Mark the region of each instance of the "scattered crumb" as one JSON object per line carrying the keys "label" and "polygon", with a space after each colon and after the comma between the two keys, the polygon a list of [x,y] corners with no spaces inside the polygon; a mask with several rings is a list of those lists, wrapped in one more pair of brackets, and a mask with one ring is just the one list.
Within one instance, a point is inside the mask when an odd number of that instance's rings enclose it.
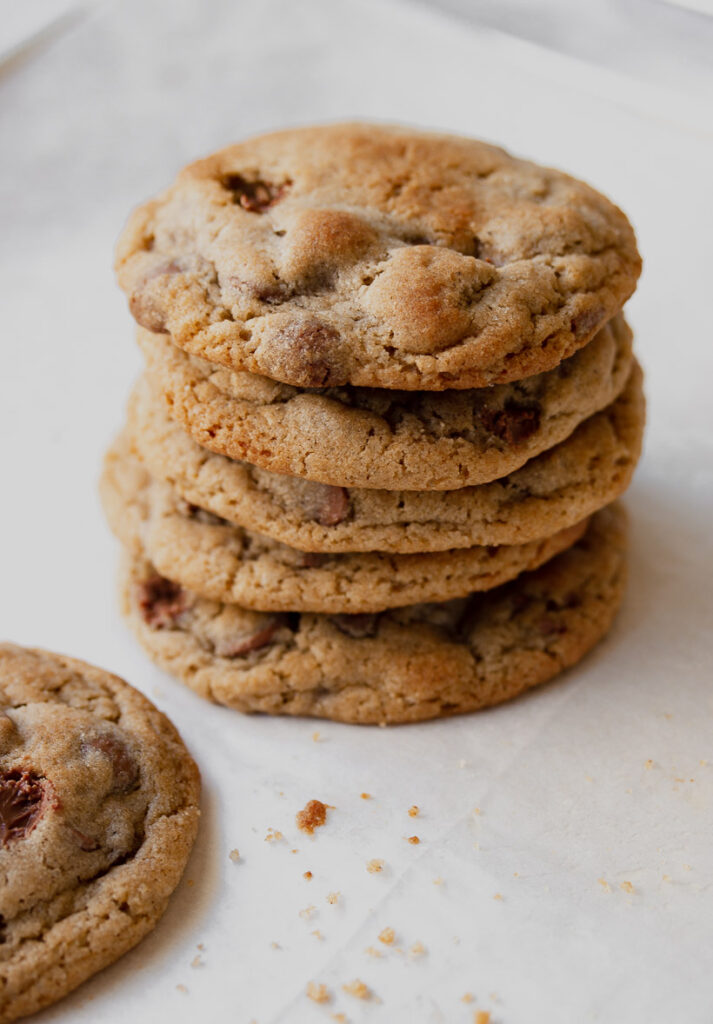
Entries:
{"label": "scattered crumb", "polygon": [[235,848],[229,852],[229,858],[233,863],[237,863],[240,861],[240,857],[239,850]]}
{"label": "scattered crumb", "polygon": [[682,866],[684,870],[689,871],[693,870],[690,864],[684,863]]}
{"label": "scattered crumb", "polygon": [[654,767],[654,763],[652,759],[647,759],[644,766],[646,770],[650,770]]}
{"label": "scattered crumb", "polygon": [[188,992],[188,988],[183,984],[177,984],[176,987],[177,991],[182,992],[180,993],[187,994]]}
{"label": "scattered crumb", "polygon": [[423,956],[426,952],[426,948],[421,941],[418,941],[409,948],[409,954],[413,957]]}
{"label": "scattered crumb", "polygon": [[382,871],[384,866],[384,860],[375,858],[367,862],[366,868],[369,873],[378,873]]}
{"label": "scattered crumb", "polygon": [[420,838],[416,835],[412,835],[414,836],[407,837],[407,841],[411,844],[416,845],[420,843]]}
{"label": "scattered crumb", "polygon": [[503,898],[502,894],[498,892],[499,893],[494,894],[494,900],[502,901],[504,899]]}
{"label": "scattered crumb", "polygon": [[370,946],[365,948],[365,953],[373,957],[379,958],[383,955],[379,950],[372,946]]}
{"label": "scattered crumb", "polygon": [[467,763],[465,759],[460,759],[457,763],[459,768],[463,769],[464,768],[465,768]]}
{"label": "scattered crumb", "polygon": [[188,879],[186,883],[187,887],[191,887],[195,885],[195,880],[193,879]]}
{"label": "scattered crumb", "polygon": [[372,998],[372,994],[371,991],[365,983],[358,979],[356,979],[341,986],[344,992],[356,998],[363,1000],[368,1000]]}
{"label": "scattered crumb", "polygon": [[313,874],[312,872],[308,870],[303,873],[303,877],[307,880],[311,880],[313,878]]}
{"label": "scattered crumb", "polygon": [[418,816],[419,812],[419,807],[416,805],[412,805],[408,810],[408,815],[412,817]]}
{"label": "scattered crumb", "polygon": [[205,949],[205,945],[202,943],[198,943],[196,948],[199,950],[203,951]]}
{"label": "scattered crumb", "polygon": [[321,740],[321,736],[319,731],[315,731],[312,735],[312,739],[315,743],[320,741]]}
{"label": "scattered crumb", "polygon": [[667,874],[663,874],[662,877],[662,881],[667,882],[671,882],[671,877]]}
{"label": "scattered crumb", "polygon": [[603,878],[598,878],[598,882],[604,891],[608,893],[611,892],[611,888],[608,882]]}
{"label": "scattered crumb", "polygon": [[191,962],[190,966],[193,968],[198,968],[204,966],[204,962],[198,953]]}
{"label": "scattered crumb", "polygon": [[379,941],[386,945],[393,945],[395,938],[395,932],[393,928],[389,927],[385,927],[379,934],[378,937]]}
{"label": "scattered crumb", "polygon": [[490,1024],[491,1016],[489,1011],[479,1010],[474,1012],[474,1024]]}
{"label": "scattered crumb", "polygon": [[322,1004],[329,1002],[331,999],[331,994],[326,985],[311,981],[307,984],[306,991],[308,998],[317,1003]]}
{"label": "scattered crumb", "polygon": [[338,891],[334,892],[330,892],[326,898],[328,903],[332,905],[337,904],[339,900],[341,893]]}
{"label": "scattered crumb", "polygon": [[480,807],[475,807],[473,810],[473,814],[477,816],[480,816],[482,812]]}
{"label": "scattered crumb", "polygon": [[311,799],[302,810],[297,813],[296,818],[297,827],[302,831],[308,834],[313,834],[315,828],[323,826],[326,822],[328,805],[327,805],[316,799]]}
{"label": "scattered crumb", "polygon": [[270,945],[272,949],[281,949],[280,945],[276,941],[272,941]]}
{"label": "scattered crumb", "polygon": [[702,759],[699,761],[699,765],[702,767],[704,767],[708,765],[708,761],[706,759]]}
{"label": "scattered crumb", "polygon": [[315,929],[310,933],[314,936],[320,941],[324,939],[324,936],[319,929]]}
{"label": "scattered crumb", "polygon": [[619,884],[621,889],[628,893],[634,893],[634,888],[633,884],[629,881],[624,881]]}
{"label": "scattered crumb", "polygon": [[290,851],[291,854],[296,854],[300,851],[296,848],[292,848]]}
{"label": "scattered crumb", "polygon": [[348,1019],[344,1013],[336,1013],[332,1015],[332,1019],[340,1024],[348,1024]]}
{"label": "scattered crumb", "polygon": [[272,828],[268,828],[267,833],[265,837],[265,842],[273,842],[282,840],[284,837],[281,831]]}
{"label": "scattered crumb", "polygon": [[360,795],[362,800],[368,800],[372,799],[372,795],[366,792],[362,792]]}
{"label": "scattered crumb", "polygon": [[470,992],[466,992],[462,997],[461,1001],[465,1003],[470,1003],[474,1001],[474,995]]}
{"label": "scattered crumb", "polygon": [[299,912],[299,916],[306,920],[308,920],[312,917],[316,910],[316,908],[314,905],[310,905]]}
{"label": "scattered crumb", "polygon": [[442,877],[438,876],[437,878],[433,879],[433,884],[437,886],[440,886],[444,884],[444,880]]}

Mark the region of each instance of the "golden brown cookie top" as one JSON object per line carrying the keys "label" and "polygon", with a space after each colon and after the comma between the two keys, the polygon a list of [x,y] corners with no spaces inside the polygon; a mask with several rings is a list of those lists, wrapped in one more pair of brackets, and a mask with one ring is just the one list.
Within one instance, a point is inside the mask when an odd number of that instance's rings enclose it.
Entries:
{"label": "golden brown cookie top", "polygon": [[176,344],[195,355],[301,387],[356,385],[408,389],[470,388],[519,379],[550,368],[587,342],[630,296],[641,268],[633,232],[624,214],[592,188],[562,173],[517,159],[498,148],[476,140],[368,124],[338,124],[284,131],[238,143],[184,169],[168,192],[134,212],[119,242],[117,272],[137,322],[151,331],[168,331]]}

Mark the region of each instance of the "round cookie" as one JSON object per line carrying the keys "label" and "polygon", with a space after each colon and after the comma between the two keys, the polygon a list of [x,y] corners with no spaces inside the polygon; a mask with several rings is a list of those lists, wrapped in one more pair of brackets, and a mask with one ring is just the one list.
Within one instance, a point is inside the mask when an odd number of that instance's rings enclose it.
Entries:
{"label": "round cookie", "polygon": [[610,404],[623,389],[632,365],[631,331],[619,314],[586,346],[552,370],[518,382],[470,391],[410,392],[344,387],[317,392],[298,389],[247,373],[235,373],[213,363],[187,355],[171,343],[169,336],[138,330],[153,387],[166,400],[169,412],[201,444],[216,452],[272,470],[336,486],[412,490],[449,490],[497,479],[518,469],[529,459],[565,439],[585,419]]}
{"label": "round cookie", "polygon": [[588,342],[633,293],[641,265],[633,231],[624,214],[602,195],[566,174],[515,158],[497,147],[472,139],[373,124],[336,124],[285,130],[239,143],[184,168],[171,188],[133,213],[119,241],[115,265],[135,320],[149,331],[170,333],[175,343],[193,355],[299,387],[359,386],[423,390],[477,388],[527,377],[551,368]]}
{"label": "round cookie", "polygon": [[610,508],[596,514],[581,541],[542,567],[490,592],[440,604],[419,604],[374,615],[332,616],[305,614],[268,615],[205,600],[158,576],[150,563],[140,557],[127,564],[123,604],[133,629],[153,660],[205,697],[245,712],[318,716],[352,723],[387,723],[410,722],[471,711],[500,702],[549,679],[580,659],[609,629],[622,598],[625,579],[625,517],[620,509]]}
{"label": "round cookie", "polygon": [[51,1004],[131,948],[155,926],[182,874],[194,841],[198,823],[199,773],[174,727],[144,696],[114,675],[69,657],[4,644],[0,646],[0,998],[0,1022],[4,1024]]}
{"label": "round cookie", "polygon": [[382,551],[401,553],[437,551],[481,545],[521,544],[551,535],[578,522],[616,498],[628,486],[640,454],[645,416],[641,371],[636,363],[625,389],[611,406],[582,423],[568,439],[532,460],[512,475],[488,484],[444,492],[397,491],[337,488],[267,471],[214,454],[198,445],[168,415],[141,379],[129,402],[128,433],[132,451],[143,461],[153,477],[168,481],[185,500],[225,519],[304,551],[333,552]]}
{"label": "round cookie", "polygon": [[119,438],[106,457],[100,488],[103,504],[111,528],[125,546],[137,554],[144,552],[158,572],[201,596],[262,611],[307,611],[327,613],[367,613],[424,601],[444,601],[497,586],[525,571],[534,569],[579,539],[586,529],[586,521],[568,528],[551,537],[517,546],[481,547],[422,554],[353,553],[337,554],[306,553],[238,527],[183,501],[168,484],[152,479],[139,461],[129,453],[125,438]]}

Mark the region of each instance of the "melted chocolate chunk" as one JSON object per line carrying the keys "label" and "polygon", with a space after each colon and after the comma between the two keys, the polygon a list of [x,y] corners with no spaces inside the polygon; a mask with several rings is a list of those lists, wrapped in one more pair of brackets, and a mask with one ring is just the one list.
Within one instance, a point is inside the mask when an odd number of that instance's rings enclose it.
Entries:
{"label": "melted chocolate chunk", "polygon": [[119,793],[125,793],[135,788],[138,782],[139,774],[138,766],[127,747],[122,741],[109,733],[98,733],[82,739],[81,750],[84,755],[96,751],[108,758],[111,763],[114,782],[112,792]]}
{"label": "melted chocolate chunk", "polygon": [[10,770],[0,774],[0,846],[5,846],[14,841],[25,838],[36,826],[46,806],[46,793],[49,783],[42,777],[31,771]]}
{"label": "melted chocolate chunk", "polygon": [[298,567],[303,568],[314,568],[322,566],[327,561],[329,556],[327,554],[319,552],[302,552],[298,563]]}
{"label": "melted chocolate chunk", "polygon": [[233,202],[239,205],[248,212],[261,214],[281,200],[289,189],[291,182],[287,181],[279,186],[261,179],[251,181],[238,174],[229,174],[222,179],[221,184],[226,190],[232,194]]}
{"label": "melted chocolate chunk", "polygon": [[538,405],[525,405],[509,400],[501,410],[495,410],[486,408],[481,411],[481,421],[484,427],[489,433],[510,445],[516,445],[528,439],[539,428],[541,411]]}
{"label": "melted chocolate chunk", "polygon": [[599,307],[585,311],[572,319],[571,324],[571,329],[577,339],[591,335],[602,322],[605,316],[605,311]]}
{"label": "melted chocolate chunk", "polygon": [[303,496],[303,506],[308,515],[321,525],[326,526],[335,526],[346,520],[351,512],[351,504],[348,490],[331,485],[314,483],[309,488],[305,488],[305,492]]}
{"label": "melted chocolate chunk", "polygon": [[263,648],[271,644],[277,631],[286,624],[285,616],[275,616],[266,626],[251,635],[233,638],[228,637],[216,642],[214,646],[215,654],[220,657],[229,658],[243,657],[252,652]]}
{"label": "melted chocolate chunk", "polygon": [[136,597],[139,609],[145,622],[152,628],[157,629],[170,628],[185,609],[185,595],[181,587],[177,584],[157,574],[136,586]]}
{"label": "melted chocolate chunk", "polygon": [[306,322],[302,321],[285,327],[276,334],[270,343],[270,355],[278,378],[297,387],[315,387],[340,386],[346,383],[347,376],[341,364],[340,334],[333,328],[317,320]]}
{"label": "melted chocolate chunk", "polygon": [[373,613],[361,613],[357,614],[340,614],[330,616],[330,620],[338,630],[351,638],[358,639],[373,637],[377,633],[378,623],[378,615]]}

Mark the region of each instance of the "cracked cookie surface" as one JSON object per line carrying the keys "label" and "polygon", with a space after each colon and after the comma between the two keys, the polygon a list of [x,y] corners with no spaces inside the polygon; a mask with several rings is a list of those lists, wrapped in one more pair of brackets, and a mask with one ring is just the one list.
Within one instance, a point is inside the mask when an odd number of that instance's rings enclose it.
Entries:
{"label": "cracked cookie surface", "polygon": [[4,1024],[51,1004],[127,951],[155,926],[180,878],[194,841],[198,822],[199,774],[174,727],[146,698],[116,676],[72,658],[4,643],[0,649],[0,1021]]}
{"label": "cracked cookie surface", "polygon": [[531,458],[565,439],[582,421],[611,403],[624,387],[632,365],[631,331],[621,315],[615,316],[588,345],[550,371],[516,382],[482,389],[442,392],[409,392],[347,387],[315,391],[298,389],[247,373],[239,373],[183,353],[165,336],[139,329],[138,335],[154,390],[164,397],[169,412],[200,444],[228,457],[335,486],[419,490],[447,490],[487,482],[513,472]]}
{"label": "cracked cookie surface", "polygon": [[242,711],[314,716],[355,723],[410,722],[471,711],[505,700],[548,680],[576,662],[608,631],[623,596],[625,580],[625,515],[615,506],[595,514],[585,535],[574,545],[539,569],[492,591],[440,604],[418,604],[373,615],[267,614],[204,599],[157,575],[154,567],[140,556],[127,560],[123,589],[124,609],[137,636],[153,660],[206,698]]}
{"label": "cracked cookie surface", "polygon": [[304,551],[329,552],[381,551],[403,553],[438,551],[482,545],[521,544],[551,535],[585,518],[613,500],[627,488],[640,455],[645,415],[641,369],[635,364],[623,393],[608,408],[584,421],[565,441],[529,461],[525,466],[501,480],[451,491],[400,491],[335,487],[275,473],[213,453],[197,444],[170,418],[143,379],[138,382],[129,403],[127,431],[131,449],[146,466],[152,476],[167,481],[185,500],[222,518]]}
{"label": "cracked cookie surface", "polygon": [[185,168],[166,192],[133,212],[117,247],[117,274],[135,320],[149,331],[170,333],[175,343],[193,355],[299,387],[359,386],[421,390],[473,388],[520,379],[551,368],[587,343],[633,293],[641,264],[633,232],[624,214],[600,193],[565,174],[511,156],[503,150],[477,140],[372,124],[338,124],[288,130],[238,143]]}
{"label": "cracked cookie surface", "polygon": [[261,611],[308,611],[336,613],[367,613],[424,601],[442,601],[493,588],[543,563],[576,541],[586,529],[586,522],[576,524],[551,537],[517,546],[477,547],[447,552],[399,555],[380,552],[330,554],[302,552],[218,518],[186,502],[166,483],[152,479],[139,461],[131,455],[125,438],[119,438],[106,457],[100,488],[104,508],[111,527],[125,547],[137,554],[145,553],[159,574],[203,596]]}

